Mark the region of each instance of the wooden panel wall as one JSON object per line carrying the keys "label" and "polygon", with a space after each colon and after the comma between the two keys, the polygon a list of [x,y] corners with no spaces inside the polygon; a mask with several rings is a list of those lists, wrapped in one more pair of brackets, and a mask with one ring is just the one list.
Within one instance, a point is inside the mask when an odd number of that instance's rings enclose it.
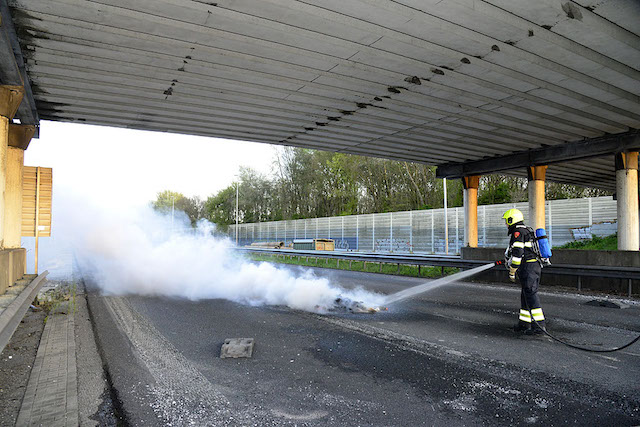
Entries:
{"label": "wooden panel wall", "polygon": [[[38,235],[42,237],[47,237],[51,235],[52,205],[52,169],[50,168],[25,166],[23,174],[23,201],[22,224],[22,236],[27,237],[35,237],[36,223],[40,226]],[[40,176],[39,189],[36,186],[38,171]],[[36,222],[36,206],[39,206],[39,217]]]}

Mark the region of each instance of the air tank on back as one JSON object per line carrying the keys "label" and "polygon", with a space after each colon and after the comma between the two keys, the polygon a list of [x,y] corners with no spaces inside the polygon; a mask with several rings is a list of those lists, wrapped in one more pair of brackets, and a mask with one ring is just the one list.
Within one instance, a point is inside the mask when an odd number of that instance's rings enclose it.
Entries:
{"label": "air tank on back", "polygon": [[548,259],[553,255],[552,254],[548,238],[547,237],[546,232],[544,228],[538,228],[535,232],[540,252],[540,257]]}

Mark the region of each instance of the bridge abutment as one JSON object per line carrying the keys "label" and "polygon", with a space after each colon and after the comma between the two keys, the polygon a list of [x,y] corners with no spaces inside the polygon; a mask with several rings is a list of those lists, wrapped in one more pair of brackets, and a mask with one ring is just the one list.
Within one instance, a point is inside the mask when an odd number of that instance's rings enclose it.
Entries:
{"label": "bridge abutment", "polygon": [[531,166],[527,168],[528,174],[528,190],[529,212],[529,224],[533,229],[544,228],[546,227],[545,209],[545,182],[547,166]]}
{"label": "bridge abutment", "polygon": [[640,243],[640,226],[638,192],[638,152],[617,153],[615,157],[616,172],[617,211],[618,223],[618,250],[639,251]]}
{"label": "bridge abutment", "polygon": [[25,250],[20,250],[21,240],[22,190],[22,178],[24,155],[24,149],[16,147],[16,143],[25,143],[19,138],[21,125],[12,125],[12,120],[22,100],[24,91],[22,87],[2,85],[0,89],[0,258],[4,267],[0,279],[0,294],[4,293],[5,289],[10,286],[24,274],[24,262]]}
{"label": "bridge abutment", "polygon": [[462,178],[463,186],[464,221],[464,247],[478,247],[478,232],[477,199],[480,176],[478,175],[464,177]]}
{"label": "bridge abutment", "polygon": [[7,157],[5,197],[5,207],[4,230],[5,231],[4,244],[4,248],[21,248],[21,242],[22,203],[23,185],[24,150],[14,147],[9,146],[7,149]]}

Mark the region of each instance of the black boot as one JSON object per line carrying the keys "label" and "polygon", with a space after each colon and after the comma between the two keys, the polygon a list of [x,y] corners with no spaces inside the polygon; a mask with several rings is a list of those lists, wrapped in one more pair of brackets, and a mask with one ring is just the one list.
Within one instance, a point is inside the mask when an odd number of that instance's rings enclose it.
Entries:
{"label": "black boot", "polygon": [[516,333],[530,333],[531,329],[531,324],[526,322],[520,321],[513,327],[513,328]]}
{"label": "black boot", "polygon": [[532,323],[531,328],[529,331],[525,332],[525,333],[533,335],[541,335],[545,333],[546,331],[545,322],[543,321],[540,321]]}

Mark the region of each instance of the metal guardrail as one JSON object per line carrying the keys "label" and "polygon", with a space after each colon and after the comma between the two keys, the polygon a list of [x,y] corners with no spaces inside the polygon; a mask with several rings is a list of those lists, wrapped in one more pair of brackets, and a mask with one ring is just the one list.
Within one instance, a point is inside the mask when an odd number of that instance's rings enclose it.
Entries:
{"label": "metal guardrail", "polygon": [[45,271],[35,278],[11,303],[0,315],[0,352],[2,352],[20,323],[33,300],[42,286],[46,277],[50,272]]}
{"label": "metal guardrail", "polygon": [[[451,267],[466,269],[496,261],[488,260],[466,260],[456,256],[410,255],[389,255],[373,253],[305,251],[286,249],[280,249],[236,248],[240,251],[320,258],[328,258],[345,260],[408,265]],[[582,277],[596,277],[635,280],[640,280],[640,268],[632,267],[621,267],[565,264],[554,264],[545,267],[545,271],[552,274],[567,275]],[[505,267],[497,267],[503,269]]]}
{"label": "metal guardrail", "polygon": [[254,248],[244,248],[236,248],[241,251],[261,253],[268,253],[280,255],[286,255],[316,258],[325,258],[367,262],[409,265],[434,266],[447,267],[471,268],[486,264],[491,261],[463,260],[457,256],[419,255],[388,255],[376,253],[351,252],[329,251],[313,251],[282,249]]}

